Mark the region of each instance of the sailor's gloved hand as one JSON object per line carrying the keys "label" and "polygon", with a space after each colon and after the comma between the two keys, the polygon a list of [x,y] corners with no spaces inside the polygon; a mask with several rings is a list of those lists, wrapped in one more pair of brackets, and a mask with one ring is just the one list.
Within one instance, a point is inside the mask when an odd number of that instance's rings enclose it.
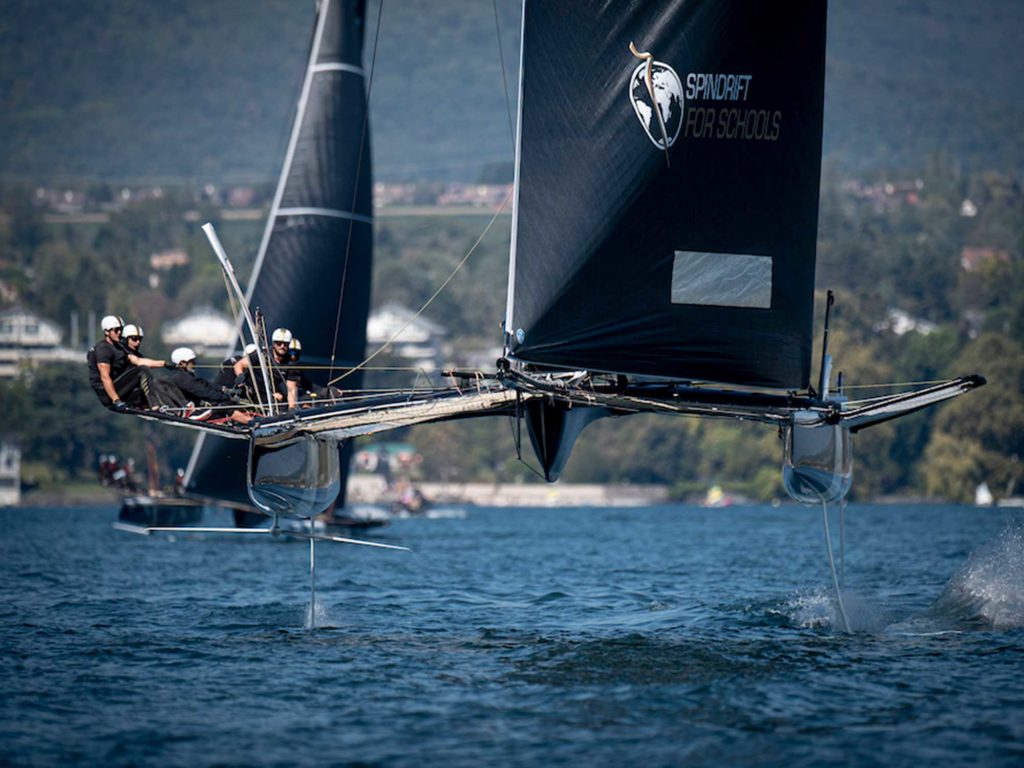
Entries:
{"label": "sailor's gloved hand", "polygon": [[176,368],[177,366],[172,360],[168,359],[163,362],[165,368]]}
{"label": "sailor's gloved hand", "polygon": [[122,400],[118,400],[112,403],[112,407],[115,411],[124,412],[128,410],[128,404]]}
{"label": "sailor's gloved hand", "polygon": [[247,378],[244,372],[237,375],[234,382],[234,388],[240,388],[244,386]]}
{"label": "sailor's gloved hand", "polygon": [[238,400],[241,396],[242,392],[240,387],[236,386],[230,388],[226,387],[222,388],[224,393],[225,394],[230,397],[234,400]]}

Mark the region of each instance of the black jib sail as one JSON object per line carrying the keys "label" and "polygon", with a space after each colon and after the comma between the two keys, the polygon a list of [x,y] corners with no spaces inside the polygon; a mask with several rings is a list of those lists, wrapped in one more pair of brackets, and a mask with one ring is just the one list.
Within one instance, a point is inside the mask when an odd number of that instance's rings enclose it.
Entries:
{"label": "black jib sail", "polygon": [[[268,329],[287,326],[302,343],[302,360],[313,383],[321,385],[364,359],[372,264],[372,175],[364,73],[362,63],[366,0],[320,0],[308,65],[279,183],[247,293],[249,306],[262,312]],[[192,494],[233,504],[250,504],[245,481],[248,442],[200,435],[186,477],[186,490]],[[342,487],[336,506],[343,507],[350,446],[341,447]],[[346,377],[341,386],[350,389],[361,387],[361,371]]]}
{"label": "black jib sail", "polygon": [[589,1],[525,0],[516,201],[506,331],[510,355],[519,361],[565,368],[721,382],[735,385],[800,389],[809,384],[823,101],[826,4],[823,0],[780,4],[745,0],[671,0]]}

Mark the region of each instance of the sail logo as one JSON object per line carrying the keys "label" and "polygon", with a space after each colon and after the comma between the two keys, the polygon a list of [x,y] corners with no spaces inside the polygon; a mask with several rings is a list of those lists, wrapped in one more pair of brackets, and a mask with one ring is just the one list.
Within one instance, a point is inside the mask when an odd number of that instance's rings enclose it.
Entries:
{"label": "sail logo", "polygon": [[642,63],[635,68],[629,80],[629,97],[639,122],[655,147],[667,151],[675,142],[683,122],[684,106],[684,90],[679,76],[669,64],[654,60],[653,54],[638,51],[630,42],[630,50],[636,58],[642,59]]}

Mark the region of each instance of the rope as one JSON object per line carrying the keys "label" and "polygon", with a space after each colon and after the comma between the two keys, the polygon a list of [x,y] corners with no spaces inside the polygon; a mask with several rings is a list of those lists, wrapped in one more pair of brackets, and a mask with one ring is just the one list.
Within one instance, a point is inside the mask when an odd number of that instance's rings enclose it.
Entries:
{"label": "rope", "polygon": [[452,272],[438,288],[395,334],[362,362],[345,373],[330,380],[327,385],[333,385],[342,380],[356,371],[364,369],[365,365],[386,349],[420,316],[455,277],[475,251],[497,219],[504,210],[512,194],[511,188],[499,207],[478,238]]}
{"label": "rope", "polygon": [[222,269],[222,275],[229,304],[229,308],[232,314],[234,325],[237,331],[237,336],[240,343],[240,348],[244,350],[245,342],[243,328],[243,321],[241,317],[240,312],[235,300],[230,282],[226,273]]}
{"label": "rope", "polygon": [[498,47],[499,59],[502,75],[504,92],[508,118],[511,142],[512,141],[514,150],[515,138],[511,105],[507,83],[506,68],[504,60],[501,33],[497,4],[497,0],[492,0],[492,5],[494,10],[494,14]]}
{"label": "rope", "polygon": [[901,382],[883,383],[874,384],[852,385],[844,384],[844,389],[872,389],[900,387],[927,386],[945,383],[948,379],[940,379],[938,380],[928,380]]}
{"label": "rope", "polygon": [[516,450],[516,455],[517,461],[529,470],[533,474],[546,483],[547,481],[542,472],[530,465],[523,457],[521,447],[521,433],[517,435],[516,424],[521,420],[521,416],[513,415],[509,417],[508,421],[512,437]]}
{"label": "rope", "polygon": [[[385,371],[414,372],[418,370],[415,366],[369,366],[362,369],[370,371]],[[299,366],[292,364],[288,364],[289,369],[308,370],[323,370],[330,369],[331,365],[317,365]],[[195,367],[198,369],[204,369],[219,370],[222,364],[202,364]]]}

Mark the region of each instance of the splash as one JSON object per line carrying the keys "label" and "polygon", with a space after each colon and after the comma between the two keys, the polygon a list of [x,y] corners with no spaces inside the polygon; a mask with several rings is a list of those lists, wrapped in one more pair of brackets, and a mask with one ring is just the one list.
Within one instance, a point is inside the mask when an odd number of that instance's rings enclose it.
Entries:
{"label": "splash", "polygon": [[826,593],[823,588],[812,592],[805,592],[797,595],[788,601],[784,609],[785,614],[793,624],[801,628],[827,628],[836,624],[837,612],[832,597]]}
{"label": "splash", "polygon": [[305,611],[304,629],[309,630],[335,629],[337,625],[326,604],[321,599],[317,598],[314,603],[308,604]]}
{"label": "splash", "polygon": [[960,628],[975,629],[1008,630],[1024,626],[1024,526],[1018,523],[1007,528],[994,540],[974,551],[963,566],[950,580],[936,601],[923,615],[928,618],[949,623]]}
{"label": "splash", "polygon": [[[842,631],[842,620],[832,590],[822,586],[812,590],[802,592],[791,598],[783,607],[781,612],[792,625],[805,629],[822,628],[834,628]],[[884,628],[892,619],[892,609],[879,601],[847,588],[843,588],[842,592],[851,632],[876,632]]]}

